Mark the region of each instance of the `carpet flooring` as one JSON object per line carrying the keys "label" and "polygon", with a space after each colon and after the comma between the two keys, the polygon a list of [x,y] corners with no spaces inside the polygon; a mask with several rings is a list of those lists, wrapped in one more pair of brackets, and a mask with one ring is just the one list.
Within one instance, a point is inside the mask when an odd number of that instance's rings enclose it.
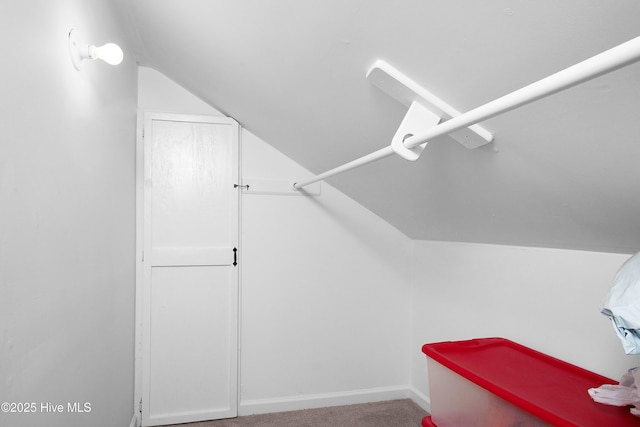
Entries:
{"label": "carpet flooring", "polygon": [[420,427],[422,418],[428,415],[426,412],[409,399],[397,400],[323,408],[299,410],[295,411],[245,416],[231,419],[182,424],[165,427]]}

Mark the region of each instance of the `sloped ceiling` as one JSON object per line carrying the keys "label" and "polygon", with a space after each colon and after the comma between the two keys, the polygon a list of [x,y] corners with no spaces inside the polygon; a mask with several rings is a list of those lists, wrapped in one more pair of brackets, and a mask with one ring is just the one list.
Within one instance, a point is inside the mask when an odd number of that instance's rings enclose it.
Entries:
{"label": "sloped ceiling", "polygon": [[[383,59],[462,112],[469,110],[640,35],[640,3],[636,0],[503,0],[462,0],[452,1],[402,0],[118,0],[138,46],[138,63],[157,69],[310,170],[319,173],[388,145],[407,109],[369,83],[364,75],[376,59]],[[471,151],[445,136],[430,143],[422,157],[413,163],[397,158],[388,158],[329,179],[330,183],[414,239],[475,242],[632,253],[640,250],[640,64],[635,64],[483,123],[495,136],[495,142]]]}

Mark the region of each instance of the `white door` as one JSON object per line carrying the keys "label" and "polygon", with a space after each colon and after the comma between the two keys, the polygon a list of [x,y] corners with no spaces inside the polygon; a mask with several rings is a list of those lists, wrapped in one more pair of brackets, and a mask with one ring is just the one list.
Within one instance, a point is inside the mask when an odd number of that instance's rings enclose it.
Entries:
{"label": "white door", "polygon": [[236,260],[238,241],[238,190],[234,188],[238,178],[238,123],[228,118],[189,116],[147,113],[144,120],[143,205],[142,364],[142,426],[148,426],[237,417],[238,270]]}

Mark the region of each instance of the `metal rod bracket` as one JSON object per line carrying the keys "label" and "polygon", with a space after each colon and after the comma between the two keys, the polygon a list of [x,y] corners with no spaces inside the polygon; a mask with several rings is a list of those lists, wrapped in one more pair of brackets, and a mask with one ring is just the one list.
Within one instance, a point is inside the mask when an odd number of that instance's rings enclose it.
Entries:
{"label": "metal rod bracket", "polygon": [[391,147],[396,154],[405,159],[411,161],[416,161],[420,156],[426,147],[426,143],[412,148],[407,148],[404,143],[407,138],[419,132],[437,125],[440,121],[440,117],[430,111],[418,103],[414,101],[411,105],[393,138],[392,137]]}
{"label": "metal rod bracket", "polygon": [[[426,144],[430,139],[449,134],[468,148],[475,148],[491,141],[492,135],[476,124],[478,123],[602,75],[636,62],[640,61],[640,36],[626,42],[531,84],[459,115],[447,113],[451,118],[437,125],[406,138],[407,134],[402,136],[403,147],[410,149]],[[421,92],[422,88],[383,61],[377,61],[366,76],[371,82],[401,102],[403,94]],[[295,183],[293,188],[298,189],[327,178],[395,154],[391,146],[385,147],[322,173],[304,181]],[[420,96],[435,98],[431,100],[443,102],[426,91]],[[477,144],[474,135],[485,141]],[[463,131],[460,139],[456,138],[457,133]],[[397,79],[398,75],[404,78],[402,82]],[[410,97],[411,102],[416,100]],[[384,89],[388,86],[389,90]]]}

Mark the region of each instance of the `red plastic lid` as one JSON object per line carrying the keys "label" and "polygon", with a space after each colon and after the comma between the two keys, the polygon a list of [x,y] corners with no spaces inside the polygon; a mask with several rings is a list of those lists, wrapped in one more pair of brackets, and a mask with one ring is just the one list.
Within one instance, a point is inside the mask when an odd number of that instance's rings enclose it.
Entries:
{"label": "red plastic lid", "polygon": [[431,418],[431,416],[424,417],[421,423],[422,427],[437,427],[436,424],[434,424]]}
{"label": "red plastic lid", "polygon": [[423,353],[463,377],[529,413],[555,426],[606,427],[640,426],[640,419],[630,414],[629,407],[615,407],[594,402],[588,394],[587,390],[605,384],[618,384],[618,382],[502,338],[487,338],[464,341],[425,344],[422,348]]}

